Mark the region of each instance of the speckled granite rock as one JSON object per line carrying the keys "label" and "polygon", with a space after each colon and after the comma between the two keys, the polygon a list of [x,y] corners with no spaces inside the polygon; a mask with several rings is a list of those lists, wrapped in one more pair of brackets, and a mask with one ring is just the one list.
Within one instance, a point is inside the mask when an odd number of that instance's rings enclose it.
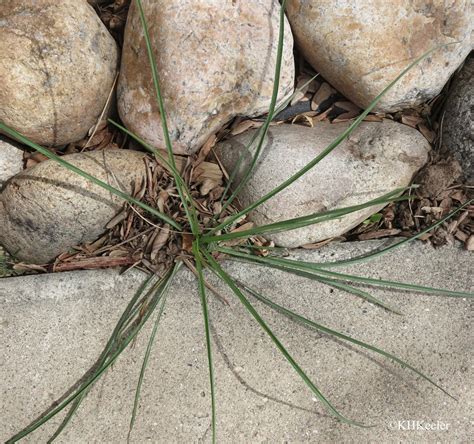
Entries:
{"label": "speckled granite rock", "polygon": [[449,92],[446,104],[443,128],[443,143],[455,156],[459,160],[467,180],[474,181],[474,55],[471,55],[466,61],[463,67],[455,77],[451,88]]}
{"label": "speckled granite rock", "polygon": [[[416,172],[426,163],[430,145],[417,130],[385,119],[384,123],[362,123],[356,131],[302,178],[252,212],[251,217],[258,225],[262,225],[328,210],[361,204],[401,187],[407,186]],[[348,123],[336,124],[321,121],[312,128],[289,124],[271,127],[259,162],[253,176],[240,192],[239,200],[245,207],[269,192],[303,167],[315,157],[347,128]],[[346,215],[339,219],[268,236],[281,246],[294,247],[342,235],[385,206],[380,205]],[[227,170],[232,171],[245,147],[254,135],[253,130],[221,143],[216,150]],[[240,181],[247,166],[245,160],[236,177],[236,184]]]}
{"label": "speckled granite rock", "polygon": [[5,138],[0,135],[0,190],[5,182],[10,178],[21,171],[23,168],[23,151],[16,146]]}
{"label": "speckled granite rock", "polygon": [[287,12],[298,47],[314,67],[337,89],[361,107],[365,107],[414,59],[437,45],[459,41],[460,43],[439,49],[413,69],[383,98],[377,107],[378,111],[393,111],[413,106],[437,95],[452,74],[465,58],[473,46],[472,33],[474,26],[474,11],[471,0],[458,0],[454,1],[434,0],[387,1],[375,0],[358,1],[348,0],[333,1],[325,0],[288,0]]}
{"label": "speckled granite rock", "polygon": [[0,120],[38,143],[46,145],[61,145],[81,139],[95,123],[105,104],[116,74],[118,56],[116,43],[86,0],[37,0],[33,2],[28,0],[2,0],[0,10]]}
{"label": "speckled granite rock", "polygon": [[[76,244],[94,240],[105,230],[105,226],[123,204],[123,200],[49,159],[23,172],[8,182],[0,196],[0,243],[19,259],[28,262],[44,264]],[[108,150],[66,155],[62,158],[99,179],[127,193],[131,193],[134,182],[145,174],[144,153],[128,150],[109,149]]]}
{"label": "speckled granite rock", "polygon": [[[264,113],[269,107],[272,92],[279,27],[279,2],[275,0],[257,0],[250,2],[239,0],[142,0],[160,75],[169,125],[175,152],[189,154],[198,149],[207,138],[232,118],[238,115],[253,116]],[[140,20],[136,6],[132,3],[126,27],[122,64],[118,87],[118,104],[120,116],[128,128],[155,146],[164,147],[162,131]],[[284,50],[279,98],[283,98],[292,92],[294,75],[293,42],[290,28],[287,22],[285,28]]]}

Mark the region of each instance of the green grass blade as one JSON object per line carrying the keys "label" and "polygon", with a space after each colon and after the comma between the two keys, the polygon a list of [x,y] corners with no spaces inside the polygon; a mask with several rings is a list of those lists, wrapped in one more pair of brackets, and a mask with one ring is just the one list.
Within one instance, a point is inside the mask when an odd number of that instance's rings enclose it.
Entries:
{"label": "green grass blade", "polygon": [[186,186],[178,170],[170,164],[166,158],[162,155],[160,151],[132,132],[122,125],[112,119],[109,118],[108,121],[110,123],[132,138],[136,141],[143,147],[158,158],[172,173],[174,178],[178,178],[182,186]]}
{"label": "green grass blade", "polygon": [[311,161],[301,169],[268,193],[263,196],[241,211],[231,216],[225,221],[214,228],[213,232],[221,230],[256,208],[289,186],[305,174],[329,154],[344,140],[355,130],[386,93],[409,71],[417,64],[438,49],[446,46],[446,44],[434,47],[419,57],[400,73],[390,84],[385,87],[379,95],[375,98],[361,115],[344,131],[318,155]]}
{"label": "green grass blade", "polygon": [[155,56],[152,47],[148,27],[141,0],[136,0],[144,36],[155,91],[156,99],[159,109],[161,122],[165,144],[168,154],[169,164],[173,166],[172,173],[174,177],[177,189],[193,233],[196,237],[199,231],[199,223],[193,206],[190,206],[188,201],[192,201],[191,195],[182,188],[181,182],[174,173],[177,171],[171,140],[169,132],[163,97],[161,92],[159,76]]}
{"label": "green grass blade", "polygon": [[474,199],[471,199],[463,204],[435,223],[424,229],[415,235],[392,244],[385,248],[355,258],[323,263],[318,263],[318,266],[322,268],[328,268],[332,267],[343,266],[365,262],[376,258],[402,246],[407,243],[412,241],[418,238],[436,228],[451,218],[460,211],[473,203]]}
{"label": "green grass blade", "polygon": [[325,270],[319,270],[316,272],[340,280],[354,282],[358,282],[373,285],[406,290],[411,290],[417,292],[421,292],[436,295],[465,298],[474,298],[474,293],[454,291],[425,286],[418,285],[395,281],[386,280],[369,278],[357,276],[355,275],[332,272]]}
{"label": "green grass blade", "polygon": [[34,149],[50,159],[53,160],[62,166],[86,179],[95,184],[105,189],[111,193],[125,200],[138,206],[164,221],[180,231],[182,230],[182,227],[174,220],[165,214],[133,197],[125,193],[98,179],[77,167],[66,161],[63,158],[33,142],[16,131],[5,125],[4,123],[0,122],[0,130],[15,139]]}
{"label": "green grass blade", "polygon": [[326,408],[330,412],[338,419],[343,422],[354,425],[365,427],[365,425],[351,420],[342,415],[326,398],[296,362],[266,323],[231,278],[214,259],[208,252],[202,251],[205,257],[212,270],[232,291],[238,298],[247,310],[265,332],[301,378],[314,394]]}
{"label": "green grass blade", "polygon": [[163,296],[159,311],[156,317],[151,334],[150,335],[143,361],[136,389],[133,408],[129,426],[129,430],[127,438],[127,443],[131,442],[130,441],[131,435],[135,422],[139,404],[141,389],[143,382],[145,373],[148,363],[151,352],[155,339],[158,328],[159,323],[161,319],[164,309],[166,301],[166,292]]}
{"label": "green grass blade", "polygon": [[106,362],[101,367],[97,369],[93,376],[90,378],[74,393],[61,402],[55,408],[39,419],[22,430],[7,441],[6,444],[12,444],[18,441],[28,435],[48,421],[63,410],[83,393],[91,387],[117,359],[141,330],[149,318],[160,301],[162,296],[168,289],[174,277],[181,266],[181,262],[179,262],[166,274],[166,278],[161,284],[157,290],[155,298],[149,309],[137,324],[121,342],[115,351],[111,353]]}
{"label": "green grass blade", "polygon": [[[324,284],[343,291],[357,296],[373,304],[381,307],[393,313],[399,315],[403,315],[400,312],[384,302],[376,298],[368,292],[333,279],[329,279],[315,274],[306,272],[299,270],[292,270],[291,273],[308,279],[315,280]],[[288,271],[286,269],[280,268],[284,271]]]}
{"label": "green grass blade", "polygon": [[323,278],[310,274],[307,275],[308,278],[313,278],[327,285],[332,287],[349,293],[357,296],[375,305],[377,305],[393,313],[398,315],[402,315],[402,313],[392,307],[379,299],[375,297],[366,291],[360,289],[340,282],[335,280]]}
{"label": "green grass blade", "polygon": [[[108,119],[108,122],[116,127],[132,138],[136,141],[143,147],[158,158],[161,163],[171,172],[175,181],[179,182],[186,195],[190,195],[189,190],[185,182],[181,176],[179,171],[172,165],[168,161],[158,150],[141,138],[117,122],[112,119]],[[190,205],[196,208],[195,202],[191,198]]]}
{"label": "green grass blade", "polygon": [[451,398],[457,400],[452,395],[430,378],[409,364],[394,355],[374,346],[337,331],[329,328],[306,318],[274,302],[247,286],[239,283],[247,292],[251,294],[257,299],[271,308],[283,314],[288,317],[317,330],[321,332],[335,337],[359,346],[376,353],[395,362],[405,368],[407,368],[440,390]]}
{"label": "green grass blade", "polygon": [[243,259],[251,262],[255,262],[289,271],[297,270],[298,271],[304,271],[328,278],[332,278],[341,281],[352,282],[356,282],[389,288],[393,288],[444,296],[466,298],[474,298],[474,293],[454,291],[394,281],[369,278],[349,274],[337,273],[320,268],[318,264],[307,262],[274,257],[260,257],[251,255],[247,253],[243,253],[231,248],[222,247],[218,247],[214,250],[226,254]]}
{"label": "green grass blade", "polygon": [[383,204],[391,203],[397,201],[402,201],[413,198],[407,195],[396,197],[407,188],[400,188],[370,201],[357,205],[325,211],[264,225],[252,228],[244,231],[214,235],[210,234],[202,236],[202,243],[216,242],[248,237],[261,234],[267,234],[293,230],[315,224],[336,219],[348,214],[364,209]]}
{"label": "green grass blade", "polygon": [[[107,343],[97,362],[97,367],[101,367],[104,363],[109,355],[113,347],[118,341],[121,331],[131,312],[136,302],[148,286],[152,280],[153,275],[151,275],[146,278],[132,298],[121,316],[114,329],[114,330]],[[62,422],[48,441],[48,444],[53,442],[62,432],[69,423],[92,387],[91,385],[89,389],[85,390],[79,397],[75,399]]]}
{"label": "green grass blade", "polygon": [[[250,147],[253,146],[254,142],[262,136],[264,127],[262,126],[254,135],[248,144],[239,156],[235,166],[232,171],[226,185],[222,196],[220,200],[221,205],[223,205],[222,209],[218,216],[220,216],[227,206],[230,205],[237,195],[235,190],[230,197],[224,202],[239,169],[246,153],[250,152]],[[316,74],[300,87],[295,89],[291,96],[284,100],[279,107],[274,110],[272,117],[272,119],[287,107],[287,105],[292,101],[295,96],[320,75]],[[219,217],[214,216],[214,221]],[[255,157],[255,162],[259,158]],[[265,136],[263,136],[262,141],[263,142]]]}
{"label": "green grass blade", "polygon": [[198,242],[193,242],[193,253],[196,265],[196,269],[198,277],[198,286],[203,314],[205,330],[207,352],[209,375],[211,394],[211,412],[212,442],[215,444],[216,440],[216,412],[215,389],[214,368],[212,354],[210,329],[208,309],[203,271],[203,267],[201,255]]}
{"label": "green grass blade", "polygon": [[230,205],[242,188],[248,181],[254,171],[263,146],[264,141],[268,131],[269,126],[273,118],[279,91],[281,68],[282,63],[284,36],[285,12],[285,4],[286,0],[282,0],[280,8],[279,32],[278,41],[277,52],[272,95],[268,113],[259,135],[259,139],[256,148],[252,161],[244,176],[231,195],[223,205],[221,213]]}
{"label": "green grass blade", "polygon": [[289,251],[290,249],[286,247],[272,246],[265,246],[253,245],[249,243],[250,244],[242,245],[241,244],[240,248],[244,248],[252,250],[266,250],[280,252],[284,253]]}

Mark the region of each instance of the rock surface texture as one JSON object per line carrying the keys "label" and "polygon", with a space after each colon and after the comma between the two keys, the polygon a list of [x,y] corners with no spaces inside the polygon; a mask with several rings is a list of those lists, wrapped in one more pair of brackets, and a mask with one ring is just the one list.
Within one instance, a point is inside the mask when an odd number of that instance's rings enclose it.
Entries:
{"label": "rock surface texture", "polygon": [[[473,434],[472,300],[431,296],[407,291],[366,290],[404,313],[399,317],[352,295],[276,270],[238,263],[225,263],[226,271],[260,293],[310,319],[391,352],[423,372],[459,400],[455,401],[406,369],[364,349],[329,338],[292,321],[250,298],[252,303],[291,354],[331,402],[351,419],[368,422],[375,427],[362,428],[338,422],[325,410],[234,295],[211,274],[205,277],[229,302],[230,307],[209,296],[217,396],[217,441],[221,443],[371,443],[420,442],[471,443]],[[121,314],[145,277],[137,272],[121,274],[112,270],[47,274],[0,280],[0,412],[0,442],[4,442],[46,409],[82,376],[97,359]],[[211,442],[209,380],[202,314],[196,279],[190,271],[181,271],[172,285],[145,375],[135,427],[131,435],[131,444]],[[136,342],[119,359],[93,389],[57,442],[70,444],[126,442],[137,382],[153,321],[148,323]],[[344,272],[472,292],[474,255],[454,247],[433,248],[418,242],[370,262],[344,268]],[[387,243],[383,242],[361,242],[327,246],[319,251],[292,253],[292,258],[317,262],[358,256]],[[430,430],[402,430],[397,422],[412,418],[431,424],[439,421],[449,426]],[[36,430],[25,442],[45,443],[60,423],[61,417]]]}
{"label": "rock surface texture", "polygon": [[443,127],[443,143],[446,148],[456,156],[462,167],[467,180],[474,181],[474,55],[471,55],[466,61],[463,67],[455,77],[446,102],[445,115]]}
{"label": "rock surface texture", "polygon": [[13,176],[18,173],[23,169],[23,151],[15,146],[15,144],[11,142],[6,140],[4,137],[0,136],[0,190],[6,181]]}
{"label": "rock surface texture", "polygon": [[[426,163],[430,145],[419,132],[407,126],[386,120],[381,123],[362,123],[356,131],[302,178],[252,212],[251,219],[261,225],[328,210],[361,204],[401,187],[407,186],[416,172]],[[259,162],[252,177],[240,192],[239,200],[245,207],[269,192],[303,167],[315,157],[347,128],[348,123],[338,124],[319,122],[312,128],[294,125],[283,125],[270,128]],[[344,216],[340,219],[268,236],[281,246],[294,247],[343,234],[383,207],[384,205],[372,207]],[[216,151],[228,171],[232,171],[245,147],[254,135],[252,131],[234,137],[219,144]],[[248,163],[243,161],[235,182],[239,184]]]}
{"label": "rock surface texture", "polygon": [[37,0],[33,2],[25,0],[2,0],[0,11],[0,120],[38,143],[46,145],[61,145],[81,139],[95,123],[105,104],[116,75],[118,55],[116,43],[90,5],[84,0]]}
{"label": "rock surface texture", "polygon": [[[19,174],[8,182],[0,196],[0,243],[19,260],[35,263],[45,263],[75,245],[94,240],[105,230],[105,226],[123,205],[123,200],[49,159]],[[131,193],[133,184],[145,174],[144,154],[134,151],[117,149],[67,155],[63,159],[103,181],[127,193]]]}
{"label": "rock surface texture", "polygon": [[[278,0],[258,0],[251,2],[240,0],[142,0],[158,67],[174,152],[188,154],[197,150],[208,137],[236,115],[255,116],[263,113],[269,108],[272,92],[278,39],[280,6]],[[128,128],[155,146],[164,148],[160,118],[150,71],[142,29],[136,5],[132,2],[126,27],[121,70],[118,87],[118,105],[120,116]],[[286,21],[279,100],[292,93],[294,76],[293,43],[290,27]]]}
{"label": "rock surface texture", "polygon": [[376,109],[380,111],[395,111],[421,103],[437,95],[451,75],[462,62],[473,47],[472,34],[474,23],[474,11],[470,0],[443,1],[439,0],[384,1],[376,0],[359,1],[347,0],[335,1],[323,0],[289,0],[287,10],[288,17],[298,46],[307,60],[337,89],[356,104],[364,108],[412,61],[430,49],[441,44],[460,42],[437,50],[408,73],[379,103]]}

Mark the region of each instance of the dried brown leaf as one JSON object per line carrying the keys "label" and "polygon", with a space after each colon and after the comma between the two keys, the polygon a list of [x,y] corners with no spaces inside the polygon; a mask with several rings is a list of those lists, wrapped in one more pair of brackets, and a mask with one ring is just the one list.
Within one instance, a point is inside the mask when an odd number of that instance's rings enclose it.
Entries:
{"label": "dried brown leaf", "polygon": [[383,229],[375,231],[371,231],[367,233],[363,233],[358,236],[360,240],[367,240],[398,235],[401,231],[400,229]]}
{"label": "dried brown leaf", "polygon": [[418,125],[419,132],[420,131],[430,144],[432,144],[436,138],[436,133],[428,128],[425,123],[424,124],[423,122]]}
{"label": "dried brown leaf", "polygon": [[245,120],[238,123],[235,127],[233,126],[230,132],[230,134],[234,136],[242,133],[250,129],[259,128],[262,124],[262,122],[255,121],[248,119],[250,120]]}
{"label": "dried brown leaf", "polygon": [[168,240],[170,235],[170,231],[168,223],[167,225],[166,223],[161,230],[158,230],[158,233],[153,242],[150,254],[151,261],[155,261],[159,251],[161,250]]}
{"label": "dried brown leaf", "polygon": [[359,115],[361,111],[361,108],[351,102],[347,101],[342,101],[336,102],[334,104],[335,107],[342,109],[346,111],[341,114],[334,119],[333,118],[333,123],[336,123],[345,121],[350,120]]}
{"label": "dried brown leaf", "polygon": [[423,121],[423,118],[419,117],[421,116],[418,116],[403,114],[401,118],[401,122],[406,125],[413,127],[411,128],[416,128],[419,123],[420,125]]}
{"label": "dried brown leaf", "polygon": [[322,103],[329,99],[332,95],[336,93],[336,90],[329,85],[328,83],[324,82],[323,82],[321,86],[318,90],[314,95],[311,104],[311,108],[312,110],[316,110],[320,107]]}

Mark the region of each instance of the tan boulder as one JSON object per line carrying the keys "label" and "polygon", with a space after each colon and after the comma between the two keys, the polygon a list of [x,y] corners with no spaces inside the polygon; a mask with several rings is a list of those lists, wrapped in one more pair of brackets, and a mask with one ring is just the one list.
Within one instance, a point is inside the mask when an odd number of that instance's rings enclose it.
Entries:
{"label": "tan boulder", "polygon": [[0,10],[0,120],[36,142],[45,145],[61,145],[81,139],[96,122],[103,109],[116,76],[118,55],[117,45],[91,6],[84,0],[37,0],[33,2],[26,0],[2,0]]}
{"label": "tan boulder", "polygon": [[287,13],[297,45],[307,60],[337,89],[358,105],[364,108],[406,67],[419,56],[437,45],[459,42],[439,49],[411,70],[379,103],[376,109],[380,111],[394,111],[414,106],[436,96],[473,47],[472,35],[474,27],[474,9],[470,0],[397,0],[393,1],[375,0],[356,1],[352,0],[288,0]]}
{"label": "tan boulder", "polygon": [[[123,205],[123,200],[52,160],[48,160],[20,173],[9,181],[0,195],[0,242],[12,255],[21,260],[34,263],[46,263],[73,246],[95,240],[105,231],[105,226]],[[108,150],[66,155],[63,159],[112,186],[130,194],[135,181],[141,179],[145,173],[144,153],[129,150],[109,149]]]}
{"label": "tan boulder", "polygon": [[[207,138],[234,117],[239,115],[254,116],[267,112],[272,93],[278,39],[280,6],[278,0],[257,0],[250,2],[239,0],[142,0],[157,62],[171,137],[176,153],[189,154],[197,150]],[[126,26],[121,70],[118,87],[118,105],[120,116],[127,127],[153,145],[163,149],[164,145],[160,119],[140,19],[136,5],[132,2]],[[285,30],[284,49],[279,96],[280,100],[292,93],[294,77],[293,41],[289,25],[286,21]]]}

